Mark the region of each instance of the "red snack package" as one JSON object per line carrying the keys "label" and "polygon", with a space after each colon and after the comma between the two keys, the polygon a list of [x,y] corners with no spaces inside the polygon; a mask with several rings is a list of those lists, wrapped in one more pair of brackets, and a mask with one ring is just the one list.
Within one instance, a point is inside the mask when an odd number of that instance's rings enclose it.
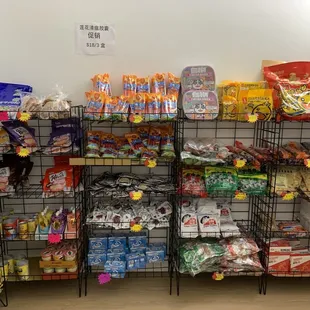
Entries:
{"label": "red snack package", "polygon": [[306,159],[310,157],[310,156],[307,152],[307,149],[306,149],[299,143],[291,141],[292,142],[288,142],[285,146],[284,144],[283,148],[290,152],[294,155],[296,159]]}
{"label": "red snack package", "polygon": [[184,169],[182,173],[182,186],[181,190],[183,195],[191,195],[195,196],[206,197],[207,196],[205,183],[204,180],[204,172],[198,169]]}
{"label": "red snack package", "polygon": [[275,90],[273,93],[274,105],[276,109],[281,109],[282,116],[284,119],[297,120],[310,120],[310,109],[309,105],[310,101],[310,62],[291,62],[263,68],[263,71],[265,79],[268,83],[269,87]]}
{"label": "red snack package", "polygon": [[261,162],[267,161],[266,160],[266,158],[262,155],[260,153],[256,152],[254,148],[250,147],[248,147],[244,146],[242,142],[238,141],[235,141],[235,146],[240,149],[243,150],[251,155]]}
{"label": "red snack package", "polygon": [[264,157],[266,161],[272,161],[273,159],[273,155],[271,149],[267,148],[251,147],[254,151],[260,154]]}
{"label": "red snack package", "polygon": [[144,147],[142,140],[139,134],[137,133],[127,133],[129,134],[125,134],[125,136],[129,143],[132,149],[135,153],[135,154],[139,155],[143,151]]}
{"label": "red snack package", "polygon": [[243,150],[233,146],[226,146],[226,147],[231,153],[235,154],[237,158],[234,159],[240,159],[245,160],[247,164],[251,164],[254,168],[259,170],[261,166],[260,162],[254,157],[250,154]]}

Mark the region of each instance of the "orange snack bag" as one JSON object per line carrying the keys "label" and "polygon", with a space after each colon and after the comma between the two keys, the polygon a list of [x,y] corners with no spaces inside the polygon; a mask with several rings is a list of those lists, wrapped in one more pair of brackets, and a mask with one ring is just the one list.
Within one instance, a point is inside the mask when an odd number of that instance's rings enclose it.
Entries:
{"label": "orange snack bag", "polygon": [[87,107],[85,108],[85,112],[84,116],[88,119],[99,120],[103,111],[105,99],[106,97],[105,93],[101,92],[94,91],[90,91],[85,93],[87,100]]}
{"label": "orange snack bag", "polygon": [[168,77],[167,94],[169,95],[173,95],[177,98],[178,98],[180,87],[181,79],[176,77],[176,76],[171,73],[168,73]]}
{"label": "orange snack bag", "polygon": [[96,75],[91,79],[93,83],[93,86],[96,91],[103,92],[107,95],[110,96],[112,95],[111,89],[110,78],[109,74],[105,73],[106,74],[98,74]]}
{"label": "orange snack bag", "polygon": [[161,100],[161,96],[160,94],[152,93],[146,95],[146,121],[155,121],[160,119]]}
{"label": "orange snack bag", "polygon": [[160,148],[161,134],[161,130],[157,127],[151,127],[150,129],[148,143],[148,149],[153,150],[157,152],[159,152]]}
{"label": "orange snack bag", "polygon": [[137,78],[137,89],[136,87],[137,93],[150,93],[150,82],[149,77],[145,77],[147,78]]}
{"label": "orange snack bag", "polygon": [[157,73],[153,76],[152,81],[152,92],[154,93],[158,93],[162,95],[166,95],[166,86],[165,77],[165,73]]}
{"label": "orange snack bag", "polygon": [[136,94],[137,80],[137,76],[135,75],[123,75],[123,94],[126,96],[133,96]]}
{"label": "orange snack bag", "polygon": [[145,113],[146,108],[145,99],[146,95],[142,93],[140,93],[131,97],[130,110],[131,108],[131,114],[135,114],[144,115]]}
{"label": "orange snack bag", "polygon": [[144,147],[142,140],[139,134],[137,133],[127,133],[129,134],[125,134],[125,136],[129,143],[131,147],[135,154],[139,155],[143,151]]}

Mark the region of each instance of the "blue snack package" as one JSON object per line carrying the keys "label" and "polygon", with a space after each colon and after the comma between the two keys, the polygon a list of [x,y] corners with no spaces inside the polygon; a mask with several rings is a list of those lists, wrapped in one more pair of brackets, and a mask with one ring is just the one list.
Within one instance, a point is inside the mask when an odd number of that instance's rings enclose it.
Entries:
{"label": "blue snack package", "polygon": [[146,247],[135,247],[137,248],[132,248],[130,249],[130,253],[145,254],[146,250]]}
{"label": "blue snack package", "polygon": [[89,250],[88,254],[106,254],[106,250]]}
{"label": "blue snack package", "polygon": [[133,270],[143,268],[147,267],[146,266],[146,258],[144,254],[140,254],[136,253],[134,254],[127,254],[126,256],[127,270]]}
{"label": "blue snack package", "polygon": [[165,258],[165,254],[163,250],[160,250],[156,251],[146,251],[146,257],[147,263],[163,262]]}
{"label": "blue snack package", "polygon": [[162,242],[157,242],[159,243],[150,243],[147,248],[147,251],[158,251],[163,250],[166,257],[166,244]]}
{"label": "blue snack package", "polygon": [[126,267],[126,263],[122,261],[108,261],[104,264],[105,272],[109,273],[112,278],[123,278],[125,277]]}
{"label": "blue snack package", "polygon": [[137,248],[146,247],[147,243],[147,239],[146,235],[138,235],[136,236],[129,236],[128,239],[128,244],[130,249],[135,248]]}
{"label": "blue snack package", "polygon": [[126,259],[126,252],[122,249],[109,249],[107,252],[107,260],[110,261],[125,261]]}
{"label": "blue snack package", "polygon": [[108,238],[108,248],[111,249],[123,249],[123,251],[126,247],[126,237],[124,236],[112,236]]}
{"label": "blue snack package", "polygon": [[94,238],[89,238],[89,250],[102,250],[106,251],[107,249],[108,242],[108,238],[106,237],[92,237]]}
{"label": "blue snack package", "polygon": [[18,84],[6,83],[0,82],[0,111],[7,111],[8,113],[8,119],[15,119],[16,117],[16,113],[11,113],[8,111],[18,111],[21,105],[21,93],[24,92],[31,93],[32,91],[32,87],[28,85]]}
{"label": "blue snack package", "polygon": [[91,266],[104,266],[104,265],[107,260],[107,255],[106,253],[96,254],[90,254],[89,252],[88,257],[88,265]]}

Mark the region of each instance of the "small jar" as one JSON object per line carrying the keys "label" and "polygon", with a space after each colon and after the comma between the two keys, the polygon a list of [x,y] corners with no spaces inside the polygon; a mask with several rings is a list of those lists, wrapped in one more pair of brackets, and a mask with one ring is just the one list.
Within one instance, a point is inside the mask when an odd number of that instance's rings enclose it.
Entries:
{"label": "small jar", "polygon": [[53,259],[56,261],[60,261],[64,259],[64,255],[63,251],[59,250],[57,252],[56,250],[53,254]]}
{"label": "small jar", "polygon": [[51,261],[52,259],[52,252],[48,250],[45,250],[41,252],[41,257],[43,261]]}
{"label": "small jar", "polygon": [[54,268],[44,268],[43,271],[45,273],[49,273],[47,274],[54,273]]}
{"label": "small jar", "polygon": [[70,250],[66,252],[65,253],[65,261],[74,261],[76,258],[76,251]]}
{"label": "small jar", "polygon": [[69,268],[66,270],[69,272],[76,272],[77,270],[77,266],[73,266],[75,267]]}
{"label": "small jar", "polygon": [[58,273],[65,273],[66,272],[66,268],[55,268],[55,272]]}

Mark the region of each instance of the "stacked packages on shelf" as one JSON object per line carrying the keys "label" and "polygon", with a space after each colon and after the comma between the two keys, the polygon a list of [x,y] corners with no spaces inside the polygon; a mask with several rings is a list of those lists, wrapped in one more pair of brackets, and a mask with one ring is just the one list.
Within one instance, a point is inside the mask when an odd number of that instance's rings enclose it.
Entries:
{"label": "stacked packages on shelf", "polygon": [[68,279],[71,277],[66,277],[71,273],[77,273],[77,249],[76,244],[71,241],[63,241],[58,244],[52,244],[46,247],[41,253],[40,268],[44,270],[42,275],[44,280],[49,280],[56,278],[51,275],[55,274],[60,274],[64,275],[64,279]]}
{"label": "stacked packages on shelf", "polygon": [[173,128],[170,126],[142,126],[136,127],[134,132],[127,133],[123,136],[119,137],[111,133],[106,133],[99,131],[87,131],[87,140],[86,153],[85,157],[92,158],[123,158],[138,159],[140,158],[145,160],[149,158],[158,159],[171,162],[175,159]]}
{"label": "stacked packages on shelf", "polygon": [[204,239],[186,242],[179,248],[181,261],[180,270],[181,273],[189,273],[194,276],[202,272],[221,272],[226,273],[251,272],[261,272],[264,270],[259,260],[258,253],[260,250],[252,239],[241,237],[233,237],[221,240],[211,239]]}
{"label": "stacked packages on shelf", "polygon": [[147,264],[152,263],[159,263],[164,261],[166,256],[166,243],[148,243],[147,236],[141,233],[139,234],[116,234],[107,236],[90,238],[89,242],[88,265],[93,267],[98,266],[104,266],[104,270],[111,275],[112,278],[124,278],[126,271],[131,271],[146,268]]}
{"label": "stacked packages on shelf", "polygon": [[210,237],[217,238],[223,237],[240,236],[239,228],[233,220],[230,208],[230,204],[225,201],[218,201],[202,198],[197,199],[183,200],[181,207],[181,212],[179,216],[181,219],[181,225],[179,233],[180,237],[183,238]]}
{"label": "stacked packages on shelf", "polygon": [[170,217],[172,213],[172,205],[167,201],[152,201],[149,206],[140,201],[136,202],[132,201],[124,201],[115,199],[108,202],[103,202],[97,201],[95,203],[93,211],[88,214],[86,222],[89,224],[97,224],[98,227],[120,229],[128,229],[136,224],[141,225],[142,229],[145,228],[149,230],[156,228],[162,228],[169,227]]}
{"label": "stacked packages on shelf", "polygon": [[53,211],[46,207],[43,211],[32,216],[8,214],[2,214],[1,225],[1,231],[5,240],[47,240],[49,234],[55,234],[60,235],[61,238],[72,239],[76,239],[77,230],[79,227],[79,211],[71,210],[71,211],[61,208],[59,210]]}
{"label": "stacked packages on shelf", "polygon": [[170,180],[162,177],[154,176],[140,176],[130,173],[115,173],[105,172],[100,176],[99,176],[93,181],[89,187],[90,194],[95,197],[131,198],[138,192],[142,194],[144,193],[148,193],[167,194],[175,191],[175,187],[170,181]]}
{"label": "stacked packages on shelf", "polygon": [[25,255],[21,254],[16,254],[14,255],[4,255],[3,258],[3,264],[1,261],[0,265],[2,276],[2,280],[17,279],[21,281],[27,281],[30,279],[29,274],[30,274],[29,265],[29,261],[27,260]]}
{"label": "stacked packages on shelf", "polygon": [[169,73],[167,83],[165,73],[156,73],[151,79],[148,77],[139,78],[135,75],[123,75],[123,94],[120,96],[112,96],[112,93],[109,74],[97,74],[92,78],[94,90],[85,93],[87,100],[87,106],[85,112],[85,118],[93,120],[120,121],[127,122],[128,118],[131,122],[152,121],[170,121],[176,119],[177,115],[177,102],[180,85],[180,79]]}

